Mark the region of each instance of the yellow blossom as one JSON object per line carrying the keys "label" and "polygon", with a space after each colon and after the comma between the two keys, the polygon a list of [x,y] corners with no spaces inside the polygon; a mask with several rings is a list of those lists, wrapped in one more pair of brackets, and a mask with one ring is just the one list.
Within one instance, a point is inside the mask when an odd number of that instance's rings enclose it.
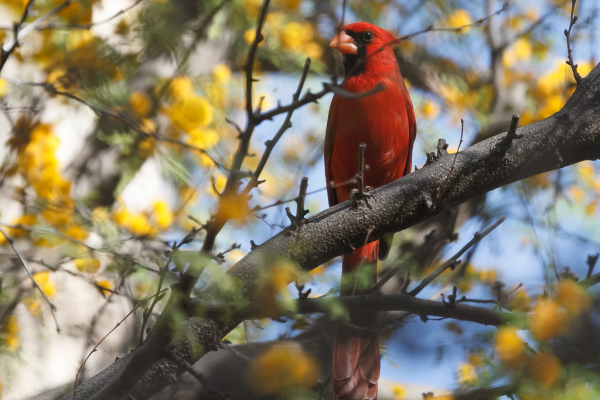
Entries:
{"label": "yellow blossom", "polygon": [[474,365],[470,363],[461,363],[458,367],[457,373],[458,377],[458,382],[462,384],[463,383],[471,383],[475,384],[477,381],[477,376],[476,369]]}
{"label": "yellow blossom", "polygon": [[75,265],[78,270],[82,272],[93,273],[97,272],[101,265],[100,260],[93,258],[79,258],[74,260]]}
{"label": "yellow blossom", "polygon": [[497,352],[498,356],[503,363],[510,368],[516,368],[520,366],[524,360],[524,352],[525,346],[523,341],[518,336],[515,328],[509,327],[501,327],[496,335],[495,350]]}
{"label": "yellow blossom", "polygon": [[481,281],[485,283],[492,284],[496,281],[496,270],[492,269],[490,270],[482,270],[480,273],[480,277]]}
{"label": "yellow blossom", "polygon": [[133,214],[129,220],[128,228],[131,233],[138,236],[151,236],[155,234],[155,230],[150,223],[149,219],[145,215],[140,213],[135,213],[137,214]]}
{"label": "yellow blossom", "polygon": [[117,225],[124,227],[128,226],[129,222],[129,220],[133,217],[133,213],[124,208],[119,208],[118,210],[114,212],[113,217],[113,219]]}
{"label": "yellow blossom", "polygon": [[167,204],[164,201],[160,200],[154,203],[152,215],[155,222],[159,229],[165,229],[171,226],[173,219],[173,214],[170,210]]}
{"label": "yellow blossom", "polygon": [[148,95],[142,92],[133,92],[130,96],[129,101],[131,108],[135,114],[139,117],[146,117],[151,110],[151,100]]}
{"label": "yellow blossom", "polygon": [[479,367],[483,365],[483,359],[480,355],[476,354],[471,354],[469,357],[469,363],[477,367]]}
{"label": "yellow blossom", "polygon": [[193,86],[191,81],[188,77],[184,76],[179,76],[172,80],[169,86],[169,90],[171,95],[176,99],[180,99],[194,95],[193,94]]}
{"label": "yellow blossom", "polygon": [[221,83],[227,83],[230,81],[232,73],[231,74],[231,69],[225,64],[218,64],[213,68],[212,72],[217,81]]}
{"label": "yellow blossom", "polygon": [[[102,280],[100,281],[96,281],[95,284],[100,287],[103,288],[110,290],[112,290],[112,284],[110,281],[106,280]],[[102,294],[106,295],[107,294],[111,292],[101,289]]]}
{"label": "yellow blossom", "polygon": [[530,304],[531,300],[524,289],[520,289],[513,295],[510,301],[510,309],[514,311],[523,312],[528,312],[531,308]]}
{"label": "yellow blossom", "polygon": [[219,203],[219,208],[218,213],[223,216],[227,219],[231,219],[238,223],[243,224],[245,223],[250,212],[247,200],[243,198],[236,194],[221,197]]}
{"label": "yellow blossom", "polygon": [[550,387],[559,378],[561,369],[561,363],[552,353],[536,353],[529,358],[526,366],[527,374],[533,379],[539,382],[545,387]]}
{"label": "yellow blossom", "polygon": [[590,298],[584,288],[580,285],[569,279],[562,279],[557,286],[557,292],[555,300],[558,304],[566,310],[568,315],[572,317],[577,315],[582,311],[590,308],[591,304]]}
{"label": "yellow blossom", "polygon": [[173,122],[184,130],[188,132],[192,129],[200,127],[205,127],[211,123],[213,113],[212,108],[206,99],[200,96],[188,96],[174,103],[166,112]]}
{"label": "yellow blossom", "polygon": [[517,40],[516,40],[513,46],[514,46],[515,54],[518,59],[525,60],[530,58],[532,54],[532,47],[530,42],[525,39],[521,38]]}
{"label": "yellow blossom", "polygon": [[566,327],[567,322],[565,312],[559,308],[558,303],[550,299],[541,299],[535,306],[532,314],[529,315],[528,320],[529,327],[534,337],[539,340],[548,340],[553,338],[563,331]]}
{"label": "yellow blossom", "polygon": [[405,388],[401,385],[397,384],[393,384],[391,387],[392,394],[394,400],[402,400],[406,398],[407,394],[407,392]]}
{"label": "yellow blossom", "polygon": [[149,157],[153,154],[156,144],[156,139],[153,137],[149,137],[139,142],[138,147],[137,154],[140,158],[145,159]]}
{"label": "yellow blossom", "polygon": [[212,147],[218,143],[220,138],[218,132],[212,129],[204,129],[194,128],[189,131],[189,136],[186,141],[189,144],[202,149],[208,149]]}
{"label": "yellow blossom", "polygon": [[247,374],[247,382],[255,392],[266,395],[272,395],[283,394],[288,390],[297,387],[304,387],[309,388],[314,386],[317,382],[319,375],[319,365],[311,354],[307,353],[302,349],[301,345],[295,342],[276,344],[265,351],[250,364]]}
{"label": "yellow blossom", "polygon": [[[458,28],[472,23],[472,19],[468,11],[463,9],[457,9],[447,18],[446,22],[447,28]],[[471,28],[467,27],[462,30],[466,32]]]}
{"label": "yellow blossom", "polygon": [[288,262],[278,262],[268,267],[264,268],[258,278],[256,296],[265,315],[270,317],[278,315],[281,311],[281,306],[285,306],[285,302],[291,301],[291,295],[287,287],[291,282],[296,280],[301,276],[296,267]]}
{"label": "yellow blossom", "polygon": [[67,236],[74,239],[81,241],[86,239],[89,235],[89,232],[84,229],[79,225],[75,224],[71,224],[65,229],[63,233]]}
{"label": "yellow blossom", "polygon": [[36,317],[40,315],[41,313],[41,309],[39,301],[34,297],[30,296],[23,299],[23,303],[30,312],[32,316]]}
{"label": "yellow blossom", "polygon": [[10,315],[6,320],[3,328],[0,332],[0,338],[8,347],[8,352],[14,352],[18,349],[19,343],[18,332],[19,334],[19,327],[17,319],[14,315]]}
{"label": "yellow blossom", "polygon": [[314,60],[318,59],[322,56],[323,52],[323,48],[318,44],[314,42],[310,42],[305,45],[304,50],[303,50],[307,57],[308,57]]}
{"label": "yellow blossom", "polygon": [[44,271],[34,274],[33,276],[36,283],[42,291],[46,296],[50,297],[54,294],[56,289],[54,284],[50,278],[50,271]]}
{"label": "yellow blossom", "polygon": [[0,79],[0,98],[4,97],[7,91],[7,85],[5,80],[4,79]]}
{"label": "yellow blossom", "polygon": [[298,9],[301,0],[277,0],[276,3],[276,4],[280,4],[281,6],[294,10]]}
{"label": "yellow blossom", "polygon": [[583,198],[584,194],[583,190],[578,186],[577,186],[574,185],[569,188],[569,194],[572,200],[575,201],[579,201]]}
{"label": "yellow blossom", "polygon": [[283,47],[287,49],[294,50],[298,50],[302,47],[304,43],[311,42],[314,36],[314,29],[310,23],[288,22],[284,27],[281,33],[281,39]]}
{"label": "yellow blossom", "polygon": [[430,120],[435,119],[438,115],[440,111],[440,109],[437,103],[433,101],[428,99],[423,104],[421,108],[421,113],[425,118]]}

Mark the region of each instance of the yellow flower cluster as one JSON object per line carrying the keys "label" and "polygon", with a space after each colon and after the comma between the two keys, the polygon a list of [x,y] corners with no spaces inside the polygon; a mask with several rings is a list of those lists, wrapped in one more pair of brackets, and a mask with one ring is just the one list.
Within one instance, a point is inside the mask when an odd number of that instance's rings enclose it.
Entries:
{"label": "yellow flower cluster", "polygon": [[280,40],[283,48],[304,54],[312,59],[316,59],[320,58],[322,54],[322,50],[321,46],[314,42],[315,37],[314,26],[307,22],[296,22],[292,21],[285,24],[280,33]]}
{"label": "yellow flower cluster", "polygon": [[313,356],[303,350],[300,344],[293,342],[273,345],[265,351],[250,364],[246,377],[249,385],[252,389],[258,393],[266,395],[274,395],[283,394],[290,389],[298,387],[304,387],[309,388],[314,386],[317,382],[319,375],[319,366]]}
{"label": "yellow flower cluster", "polygon": [[[192,82],[188,77],[181,76],[174,79],[169,86],[169,91],[171,98],[171,103],[162,111],[171,119],[171,124],[167,129],[168,136],[172,138],[178,139],[185,133],[184,142],[207,151],[219,142],[220,136],[215,130],[208,128],[213,119],[213,108],[207,99],[194,93]],[[202,153],[196,153],[202,165],[206,166],[210,166],[214,165],[210,158]],[[227,79],[227,73],[222,67],[215,72],[216,79]],[[220,94],[215,94],[213,89],[212,95],[218,97]]]}
{"label": "yellow flower cluster", "polygon": [[4,97],[6,95],[7,91],[7,84],[5,80],[1,79],[0,80],[0,98]]}
{"label": "yellow flower cluster", "polygon": [[137,236],[155,236],[158,232],[169,228],[173,222],[174,216],[165,201],[160,200],[153,203],[152,213],[140,212],[132,212],[124,207],[118,207],[113,214],[113,219],[117,225],[127,229],[133,234]]}
{"label": "yellow flower cluster", "polygon": [[43,271],[45,272],[40,272],[33,275],[34,279],[36,283],[42,291],[48,298],[54,295],[56,291],[56,288],[53,282],[50,278],[50,271]]}
{"label": "yellow flower cluster", "polygon": [[10,315],[6,320],[4,324],[3,328],[0,332],[0,340],[6,344],[9,352],[14,352],[18,349],[19,343],[18,332],[19,334],[19,326],[16,318],[14,315]]}
{"label": "yellow flower cluster", "polygon": [[556,295],[554,299],[547,298],[539,300],[533,309],[533,313],[528,318],[529,327],[534,337],[539,340],[549,340],[565,332],[569,326],[569,322],[583,311],[590,308],[591,304],[589,297],[584,288],[573,281],[568,279],[563,279],[556,285]]}
{"label": "yellow flower cluster", "polygon": [[[112,284],[110,281],[106,280],[101,280],[95,282],[97,286],[110,290],[112,290]],[[102,289],[100,289],[103,295],[105,295],[109,293],[109,292]]]}
{"label": "yellow flower cluster", "polygon": [[476,369],[474,365],[470,363],[460,363],[458,367],[457,372],[458,382],[462,384],[466,383],[473,384],[477,384],[477,374]]}
{"label": "yellow flower cluster", "polygon": [[[559,111],[564,104],[566,99],[573,93],[574,89],[574,77],[573,79],[571,68],[562,61],[556,61],[552,70],[538,78],[536,83],[533,87],[531,93],[536,105],[536,109],[528,111],[522,114],[521,122],[525,125],[547,117]],[[592,69],[593,65],[588,62],[584,61],[579,63],[578,71],[582,76],[586,76]]]}
{"label": "yellow flower cluster", "polygon": [[561,369],[560,361],[551,353],[535,353],[527,360],[526,369],[527,375],[547,388],[557,381],[560,375]]}
{"label": "yellow flower cluster", "polygon": [[292,300],[290,292],[287,287],[291,282],[296,280],[301,276],[296,267],[288,262],[278,262],[269,267],[264,269],[259,276],[256,293],[257,299],[261,305],[261,308],[267,316],[272,317],[277,316],[281,313],[281,309],[286,307],[286,303],[288,303]]}
{"label": "yellow flower cluster", "polygon": [[60,140],[53,134],[51,125],[45,124],[39,124],[31,131],[29,142],[20,156],[19,163],[20,172],[24,175],[29,185],[33,187],[40,198],[56,203],[72,204],[69,194],[71,185],[70,181],[64,179],[61,175],[58,159],[56,158],[55,153],[60,144]]}
{"label": "yellow flower cluster", "polygon": [[501,327],[496,336],[495,350],[500,360],[509,368],[518,368],[523,363],[525,355],[524,351],[525,349],[525,344],[518,336],[514,327]]}
{"label": "yellow flower cluster", "polygon": [[73,260],[76,267],[80,272],[93,273],[97,272],[100,268],[101,264],[100,260],[93,258],[78,258]]}
{"label": "yellow flower cluster", "polygon": [[[463,26],[471,24],[473,22],[471,17],[468,11],[463,9],[457,9],[448,16],[446,20],[446,27],[451,28],[459,28]],[[462,29],[463,32],[467,32],[471,27],[467,27]]]}
{"label": "yellow flower cluster", "polygon": [[406,390],[403,386],[398,384],[395,384],[391,386],[392,395],[394,400],[403,400],[405,399],[407,395],[407,391]]}

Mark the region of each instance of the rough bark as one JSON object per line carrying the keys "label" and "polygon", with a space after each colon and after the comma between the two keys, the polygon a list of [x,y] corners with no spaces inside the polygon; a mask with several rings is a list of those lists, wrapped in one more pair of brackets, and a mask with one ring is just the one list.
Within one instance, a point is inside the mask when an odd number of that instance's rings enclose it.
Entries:
{"label": "rough bark", "polygon": [[[367,233],[372,229],[368,239],[375,240],[386,234],[406,229],[443,211],[446,206],[453,207],[500,187],[534,175],[564,167],[578,162],[600,158],[600,66],[596,66],[589,76],[581,81],[572,97],[561,111],[546,119],[518,129],[518,133],[524,137],[514,141],[505,154],[499,151],[505,134],[495,136],[470,147],[458,154],[446,156],[435,163],[372,192],[372,198],[356,207],[352,201],[347,201],[309,218],[298,234],[290,229],[285,230],[258,247],[237,263],[228,273],[242,281],[240,296],[252,298],[253,282],[261,266],[274,255],[288,259],[309,270],[364,243]],[[210,350],[216,348],[220,339],[241,321],[237,319],[225,322],[192,317],[187,320],[186,330],[196,338],[205,350],[192,354],[188,343],[183,338],[171,341],[161,328],[150,336],[144,345],[80,386],[77,399],[114,399],[130,395],[138,400],[148,398],[172,382],[182,373],[182,368],[163,356],[167,347],[194,363]],[[211,288],[201,295],[201,299],[210,300],[218,297],[217,289]]]}

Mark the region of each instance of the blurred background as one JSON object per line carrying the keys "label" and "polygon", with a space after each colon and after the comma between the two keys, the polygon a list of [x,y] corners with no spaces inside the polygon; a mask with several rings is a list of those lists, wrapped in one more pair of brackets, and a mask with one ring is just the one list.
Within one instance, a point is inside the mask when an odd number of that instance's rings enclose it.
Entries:
{"label": "blurred background", "polygon": [[[0,0],[0,39],[7,51],[14,39],[14,27],[30,2],[30,10],[20,30],[20,42],[0,71],[0,223],[28,263],[43,294],[56,306],[60,335],[47,302],[33,286],[5,237],[0,237],[0,388],[2,399],[53,398],[73,384],[80,365],[97,343],[137,305],[141,307],[110,335],[84,365],[80,380],[89,378],[138,345],[143,330],[152,326],[169,296],[164,297],[144,316],[159,285],[167,289],[176,279],[165,268],[165,249],[210,218],[219,200],[238,141],[235,125],[246,126],[243,71],[262,1],[216,0],[79,0]],[[380,399],[420,399],[425,392],[439,397],[457,390],[510,386],[520,399],[599,399],[597,368],[600,354],[594,289],[580,283],[593,273],[593,256],[599,252],[598,206],[600,178],[597,163],[585,162],[503,187],[395,236],[392,254],[379,268],[401,267],[384,290],[396,294],[442,264],[481,231],[504,215],[507,220],[463,255],[461,265],[441,276],[419,296],[436,300],[456,289],[469,299],[495,300],[480,306],[527,314],[518,322],[500,329],[468,322],[427,320],[392,312],[381,318],[382,373]],[[396,55],[415,108],[418,128],[413,163],[420,168],[443,137],[451,154],[458,149],[464,119],[461,149],[507,130],[513,113],[521,114],[520,126],[538,121],[560,110],[577,86],[567,60],[564,30],[569,28],[572,0],[361,0],[271,0],[255,65],[254,105],[263,97],[263,111],[291,102],[307,56],[312,60],[305,88],[318,93],[339,64],[328,44],[343,22],[366,21],[390,30],[397,37],[435,27],[396,46]],[[328,398],[334,323],[318,315],[301,315],[278,321],[267,319],[243,322],[226,337],[226,348],[203,358],[196,366],[215,386],[244,398]],[[248,205],[231,204],[231,219],[217,239],[215,253],[223,253],[220,262],[208,263],[199,278],[198,293],[251,250],[251,240],[259,245],[289,224],[282,201],[296,197],[301,177],[309,177],[308,215],[327,209],[322,148],[331,94],[294,112],[289,129],[275,147]],[[580,75],[586,77],[598,60],[598,1],[577,1],[571,44]],[[341,267],[338,258],[302,276],[290,266],[281,267],[312,290],[311,297],[339,291]],[[265,147],[284,121],[282,115],[257,126],[243,170],[255,170]],[[188,374],[155,398],[197,398],[200,386]],[[279,303],[299,296],[294,285],[277,287],[277,273],[264,275]],[[202,246],[202,232],[180,252],[193,255]]]}

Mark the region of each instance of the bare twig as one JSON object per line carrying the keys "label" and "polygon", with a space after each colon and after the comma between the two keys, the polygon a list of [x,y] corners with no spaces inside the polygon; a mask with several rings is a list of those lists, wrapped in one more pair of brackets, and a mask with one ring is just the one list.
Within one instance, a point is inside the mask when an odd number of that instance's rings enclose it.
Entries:
{"label": "bare twig", "polygon": [[[280,128],[273,138],[265,143],[266,148],[255,170],[252,175],[252,177],[244,189],[243,195],[248,195],[251,189],[257,186],[261,174],[270,156],[272,151],[287,129],[288,129],[292,126],[291,122],[291,118],[295,108],[289,110],[285,119]],[[293,96],[293,102],[295,102],[299,99],[309,71],[311,63],[311,59],[307,57],[297,89]]]}
{"label": "bare twig", "polygon": [[435,28],[431,25],[420,31],[415,32],[402,36],[395,40],[389,42],[382,46],[367,57],[363,59],[359,59],[351,70],[346,72],[346,76],[350,76],[355,72],[369,59],[389,46],[394,46],[400,44],[400,42],[408,40],[425,33],[432,32],[454,32],[459,33],[464,29],[481,24],[489,20],[507,10],[508,10],[508,2],[504,2],[502,8],[486,17],[479,19],[472,23],[453,28]]}
{"label": "bare twig", "polygon": [[[461,146],[463,142],[464,126],[464,119],[461,118],[461,132],[459,144],[451,167],[442,186],[445,186],[445,184],[450,176],[455,167],[456,160]],[[438,140],[438,154],[440,153],[439,146],[440,144]]]}
{"label": "bare twig", "polygon": [[500,145],[500,152],[505,153],[512,144],[513,140],[518,139],[522,137],[522,135],[516,133],[518,122],[520,118],[519,114],[513,114],[512,117],[510,126],[506,136]]}
{"label": "bare twig", "polygon": [[419,293],[437,277],[447,269],[454,265],[457,261],[459,257],[463,254],[471,247],[480,241],[491,232],[501,224],[505,219],[505,217],[501,217],[501,218],[485,230],[482,232],[478,232],[474,235],[473,239],[469,242],[462,248],[452,257],[443,264],[437,269],[428,276],[414,289],[409,293],[411,296],[415,296]]}
{"label": "bare twig", "polygon": [[129,313],[110,330],[94,347],[90,352],[81,365],[76,375],[72,399],[75,400],[76,398],[77,390],[81,373],[87,361],[93,353],[95,353],[100,344],[115,330],[131,315],[140,307],[139,302]]}
{"label": "bare twig", "polygon": [[6,62],[12,53],[19,45],[19,40],[21,37],[20,33],[25,30],[21,30],[23,23],[24,23],[35,0],[29,0],[25,7],[21,18],[19,22],[14,25],[13,30],[13,36],[11,40],[2,46],[0,50],[0,71],[2,70]]}
{"label": "bare twig", "polygon": [[120,16],[124,14],[128,11],[134,8],[145,0],[138,0],[127,8],[122,9],[113,15],[103,20],[96,22],[85,24],[57,24],[50,21],[44,25],[37,26],[35,30],[46,30],[50,29],[59,30],[88,30],[95,26],[103,24],[111,21]]}
{"label": "bare twig", "polygon": [[297,206],[295,220],[295,224],[298,228],[301,226],[305,216],[309,211],[304,208],[307,191],[308,183],[308,177],[303,177],[301,181],[299,195],[296,200]]}
{"label": "bare twig", "polygon": [[182,68],[184,67],[197,45],[204,36],[208,27],[212,22],[215,16],[230,0],[223,0],[208,13],[203,20],[199,27],[195,30],[195,34],[191,44],[187,48],[178,64],[176,71],[175,76],[181,73]]}
{"label": "bare twig", "polygon": [[586,279],[589,279],[592,275],[592,273],[600,255],[600,253],[596,253],[595,255],[588,255],[587,261],[586,262],[588,265],[588,270],[586,275]]}
{"label": "bare twig", "polygon": [[570,21],[569,28],[564,30],[564,34],[566,38],[568,54],[568,59],[565,63],[570,66],[572,70],[575,79],[578,84],[581,79],[581,77],[577,70],[578,65],[574,63],[572,56],[571,41],[570,43],[572,29],[575,24],[577,20],[577,16],[574,16],[574,12],[576,4],[576,0],[572,0],[572,5],[570,17]]}
{"label": "bare twig", "polygon": [[364,142],[359,143],[358,156],[358,161],[359,163],[358,168],[358,172],[356,176],[358,189],[358,197],[361,198],[364,196],[364,171],[365,167],[364,162],[364,156],[366,145]]}
{"label": "bare twig", "polygon": [[57,308],[48,298],[43,291],[39,286],[35,280],[31,272],[25,259],[16,247],[12,238],[6,233],[4,229],[0,226],[0,231],[10,245],[22,264],[31,281],[33,286],[37,289],[43,298],[49,306],[51,313],[55,323],[57,332],[60,333],[61,331],[56,315]]}
{"label": "bare twig", "polygon": [[96,115],[109,117],[119,121],[140,135],[146,138],[153,138],[160,141],[174,144],[178,146],[202,153],[205,156],[209,158],[214,165],[222,169],[226,169],[223,164],[216,160],[207,150],[184,142],[180,140],[165,137],[155,132],[148,132],[143,130],[138,123],[122,112],[116,113],[99,106],[97,106],[71,93],[57,90],[53,84],[49,83],[24,82],[19,84],[31,86],[37,86],[45,88],[51,94],[58,95],[72,99],[90,108]]}

